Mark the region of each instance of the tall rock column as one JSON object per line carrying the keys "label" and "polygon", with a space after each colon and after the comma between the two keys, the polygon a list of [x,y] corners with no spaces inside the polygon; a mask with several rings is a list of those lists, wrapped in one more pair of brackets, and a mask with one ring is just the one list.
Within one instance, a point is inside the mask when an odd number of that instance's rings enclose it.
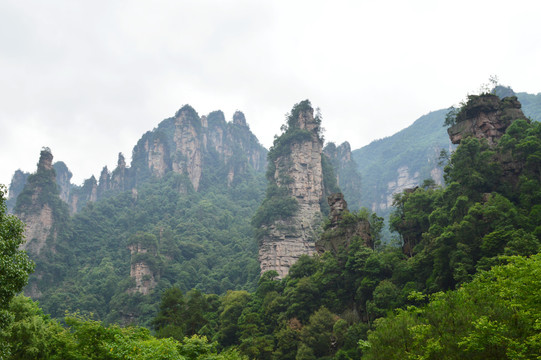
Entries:
{"label": "tall rock column", "polygon": [[322,219],[321,204],[325,191],[323,182],[322,155],[323,142],[320,136],[320,120],[317,115],[314,119],[313,110],[309,101],[305,100],[294,107],[288,119],[287,127],[283,127],[284,133],[276,139],[269,153],[267,176],[269,183],[266,198],[254,218],[254,225],[260,228],[260,238],[259,259],[262,273],[271,270],[277,271],[280,278],[286,276],[291,266],[304,254],[312,255],[315,251],[314,241],[319,232]]}
{"label": "tall rock column", "polygon": [[173,157],[173,162],[172,166],[174,172],[187,174],[195,190],[197,191],[202,173],[202,125],[201,121],[194,109],[186,105],[177,112],[175,122],[174,142],[176,146],[176,152]]}
{"label": "tall rock column", "polygon": [[67,205],[60,199],[55,177],[55,171],[52,164],[53,156],[49,148],[45,148],[41,151],[37,172],[29,176],[23,190],[18,197],[14,212],[26,225],[25,233],[26,243],[23,244],[23,248],[29,252],[32,256],[38,256],[49,240],[49,247],[54,249],[54,244],[58,235],[59,225],[64,224],[67,220],[68,216]]}

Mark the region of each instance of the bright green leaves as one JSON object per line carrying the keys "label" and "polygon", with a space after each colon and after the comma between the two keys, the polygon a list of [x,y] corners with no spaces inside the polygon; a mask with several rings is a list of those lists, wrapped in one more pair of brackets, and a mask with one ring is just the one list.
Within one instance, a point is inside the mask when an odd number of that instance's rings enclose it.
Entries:
{"label": "bright green leaves", "polygon": [[429,304],[424,307],[399,311],[391,317],[383,318],[376,322],[376,330],[370,333],[367,342],[363,342],[364,359],[527,359],[536,358],[541,352],[540,331],[541,305],[537,297],[541,289],[541,255],[535,255],[530,258],[513,257],[508,259],[509,265],[494,267],[490,272],[482,273],[471,282],[459,290],[434,295]]}
{"label": "bright green leaves", "polygon": [[17,293],[21,291],[28,281],[28,274],[34,270],[34,264],[28,257],[25,251],[20,250],[20,246],[24,241],[23,233],[24,229],[24,225],[19,219],[12,215],[7,214],[5,200],[6,188],[0,184],[0,359],[9,354],[9,346],[2,338],[10,333],[8,329],[12,320],[12,316],[7,308],[11,300]]}

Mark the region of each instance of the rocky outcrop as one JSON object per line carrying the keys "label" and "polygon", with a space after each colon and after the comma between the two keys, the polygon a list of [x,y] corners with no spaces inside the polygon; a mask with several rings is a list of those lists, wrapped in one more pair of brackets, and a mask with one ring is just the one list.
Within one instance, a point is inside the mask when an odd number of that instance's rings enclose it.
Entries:
{"label": "rocky outcrop", "polygon": [[328,196],[327,201],[330,207],[329,220],[330,220],[329,229],[335,229],[343,217],[343,213],[348,210],[347,202],[346,202],[342,193],[336,193]]}
{"label": "rocky outcrop", "polygon": [[[396,177],[391,181],[387,182],[385,190],[382,193],[380,198],[370,204],[370,209],[374,212],[384,212],[390,210],[392,207],[394,195],[402,192],[407,189],[421,185],[422,183],[427,177],[421,175],[420,171],[415,171],[412,173],[407,165],[403,165],[396,169]],[[437,164],[436,158],[438,157],[434,156],[428,158],[428,164],[432,163],[432,167],[429,173],[428,178],[434,181],[435,185],[443,185],[443,168]]]}
{"label": "rocky outcrop", "polygon": [[100,175],[99,180],[97,191],[97,194],[98,198],[104,198],[111,187],[111,176],[107,167],[108,166],[104,166],[102,170]]}
{"label": "rocky outcrop", "polygon": [[[264,202],[256,215],[263,234],[260,239],[259,258],[262,273],[267,271],[274,270],[278,273],[279,278],[286,276],[290,268],[302,254],[313,254],[315,250],[314,242],[321,230],[320,225],[322,220],[321,203],[325,193],[325,187],[323,181],[322,158],[322,141],[319,135],[320,129],[320,119],[313,116],[313,110],[308,100],[295,105],[288,120],[288,128],[275,142],[269,153],[269,167],[267,173],[271,195]],[[293,211],[288,213],[281,204]]]}
{"label": "rocky outcrop", "polygon": [[[489,146],[495,147],[500,139],[505,133],[508,127],[517,119],[528,119],[521,109],[521,105],[516,96],[512,96],[501,98],[494,94],[483,94],[481,95],[473,95],[468,97],[468,102],[462,106],[456,115],[455,122],[448,130],[449,137],[454,144],[459,144],[465,137],[473,137],[486,140]],[[518,184],[519,178],[524,166],[523,162],[515,160],[513,155],[508,153],[500,152],[496,159],[501,164],[502,170],[502,177],[504,181],[514,186]],[[510,92],[500,87],[499,92],[505,94]]]}
{"label": "rocky outcrop", "polygon": [[53,164],[53,168],[55,169],[56,178],[56,182],[59,188],[59,195],[62,200],[67,203],[69,202],[71,192],[72,188],[71,183],[72,174],[64,162],[60,161]]}
{"label": "rocky outcrop", "polygon": [[517,119],[527,119],[521,109],[521,105],[515,96],[500,99],[497,95],[491,94],[483,94],[481,95],[470,95],[466,104],[457,112],[455,124],[448,128],[448,134],[453,144],[459,144],[462,139],[466,137],[471,136],[481,139],[486,139],[490,145],[495,145],[512,122]]}
{"label": "rocky outcrop", "polygon": [[16,200],[19,195],[23,190],[26,183],[27,179],[30,174],[22,171],[21,170],[17,170],[12,177],[9,188],[8,195],[6,203],[8,212],[12,212],[16,204]]}
{"label": "rocky outcrop", "polygon": [[85,180],[82,186],[73,188],[71,194],[69,201],[70,213],[73,214],[81,210],[83,206],[89,202],[93,202],[97,201],[98,197],[98,183],[94,176],[90,176],[92,177],[86,180]]}
{"label": "rocky outcrop", "polygon": [[49,240],[49,248],[54,252],[54,247],[58,234],[58,229],[56,225],[67,217],[67,212],[66,205],[60,200],[58,188],[56,181],[55,171],[52,164],[53,156],[49,148],[44,148],[41,152],[36,174],[29,175],[25,185],[17,200],[17,204],[13,212],[26,224],[25,233],[26,242],[21,246],[25,249],[32,255],[39,256]]}
{"label": "rocky outcrop", "polygon": [[122,192],[130,189],[131,182],[130,179],[130,174],[129,170],[126,165],[125,157],[122,153],[118,153],[117,166],[113,171],[111,175],[111,179],[110,182],[111,186],[110,190],[116,193]]}
{"label": "rocky outcrop", "polygon": [[172,166],[173,171],[180,174],[187,174],[194,189],[198,190],[202,172],[203,147],[202,124],[196,112],[190,107],[184,106],[177,114],[175,120],[174,142],[175,146],[175,152],[173,157]]}
{"label": "rocky outcrop", "polygon": [[131,255],[130,277],[134,280],[134,286],[127,291],[130,293],[140,293],[147,296],[157,283],[157,275],[156,271],[158,259],[156,247],[157,240],[154,235],[146,233],[139,233],[133,236],[128,247],[130,251]]}
{"label": "rocky outcrop", "polygon": [[347,204],[342,193],[336,193],[326,197],[330,207],[329,222],[320,238],[316,242],[315,246],[318,253],[322,253],[329,251],[336,253],[342,248],[347,248],[353,239],[357,237],[361,239],[364,245],[373,249],[374,245],[370,230],[370,222],[366,219],[361,218],[349,212]]}
{"label": "rocky outcrop", "polygon": [[[110,173],[107,167],[103,167],[98,181],[92,177],[79,186],[70,183],[71,174],[65,164],[57,162],[57,182],[61,190],[60,197],[68,204],[71,213],[76,213],[88,203],[127,191],[131,191],[152,178],[160,179],[170,172],[185,175],[191,184],[191,189],[184,181],[178,190],[184,192],[193,190],[199,191],[202,180],[208,187],[219,181],[230,186],[242,181],[247,172],[254,171],[261,173],[265,170],[267,152],[250,130],[243,113],[236,111],[231,122],[227,122],[221,111],[215,111],[206,116],[200,117],[192,107],[185,105],[172,117],[161,122],[157,128],[144,134],[133,149],[132,160],[129,167],[123,154],[119,154],[116,168]],[[10,189],[10,205],[14,208],[15,199],[22,189],[28,175],[19,171],[14,175]]]}
{"label": "rocky outcrop", "polygon": [[361,205],[361,177],[358,171],[358,167],[356,163],[352,158],[350,143],[345,142],[338,146],[331,142],[326,145],[323,151],[330,161],[336,176],[337,184],[343,192],[349,203],[354,209],[360,209]]}
{"label": "rocky outcrop", "polygon": [[46,242],[47,238],[51,235],[54,241],[57,236],[56,232],[51,232],[52,227],[54,222],[52,208],[45,203],[38,212],[31,215],[24,213],[19,214],[22,221],[26,223],[25,232],[25,237],[28,241],[21,246],[31,254],[39,255]]}

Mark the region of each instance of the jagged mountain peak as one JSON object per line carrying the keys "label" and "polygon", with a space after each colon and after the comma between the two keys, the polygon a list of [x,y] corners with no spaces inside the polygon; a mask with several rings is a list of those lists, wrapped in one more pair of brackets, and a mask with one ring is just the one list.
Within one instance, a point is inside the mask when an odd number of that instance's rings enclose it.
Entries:
{"label": "jagged mountain peak", "polygon": [[248,127],[248,126],[244,113],[238,110],[234,113],[233,118],[233,123],[239,125],[243,126]]}
{"label": "jagged mountain peak", "polygon": [[[82,186],[76,186],[70,183],[72,175],[64,164],[57,167],[58,176],[57,181],[61,191],[61,199],[68,203],[71,213],[79,211],[88,201],[95,201],[125,191],[134,189],[153,178],[160,179],[170,172],[186,176],[195,191],[199,190],[201,183],[206,187],[217,181],[232,185],[240,175],[248,171],[263,172],[266,164],[266,150],[250,131],[243,113],[236,111],[232,122],[227,122],[221,109],[200,117],[192,106],[184,105],[176,112],[174,117],[163,120],[155,129],[146,132],[133,148],[131,164],[128,164],[124,155],[119,152],[116,168],[111,172],[104,166],[97,181],[96,177],[85,180]],[[52,156],[49,150],[44,153],[43,166],[52,167]],[[22,190],[22,185],[13,185],[11,194],[16,197]],[[213,167],[218,173],[210,178],[204,168]],[[12,182],[25,182],[27,175],[14,177]],[[185,191],[184,186],[180,191]]]}
{"label": "jagged mountain peak", "polygon": [[38,167],[37,171],[50,170],[54,169],[53,168],[52,161],[53,160],[53,156],[51,151],[49,147],[45,147],[41,149],[39,161],[38,163]]}

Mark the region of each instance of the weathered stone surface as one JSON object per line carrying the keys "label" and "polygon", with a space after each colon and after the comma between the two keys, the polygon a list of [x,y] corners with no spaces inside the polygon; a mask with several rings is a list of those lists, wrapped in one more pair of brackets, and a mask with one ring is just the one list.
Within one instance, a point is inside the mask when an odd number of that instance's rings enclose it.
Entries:
{"label": "weathered stone surface", "polygon": [[320,203],[324,195],[323,179],[321,159],[322,151],[322,142],[318,133],[319,125],[313,117],[313,108],[309,108],[299,112],[296,125],[300,129],[310,131],[310,137],[303,141],[297,141],[287,145],[289,151],[274,160],[275,171],[271,181],[280,187],[286,188],[289,194],[295,198],[298,204],[298,211],[289,218],[275,221],[271,224],[264,226],[265,234],[261,240],[259,252],[259,259],[262,273],[271,270],[277,271],[280,278],[286,277],[290,267],[304,254],[312,255],[315,251],[314,242],[321,230],[320,226],[322,219]]}
{"label": "weathered stone surface", "polygon": [[335,228],[338,224],[342,217],[343,212],[348,210],[347,204],[342,193],[337,193],[330,195],[327,199],[330,209],[329,218],[331,222],[330,225],[331,228]]}
{"label": "weathered stone surface", "polygon": [[99,179],[98,188],[97,195],[98,193],[98,198],[102,198],[110,188],[111,186],[111,176],[108,170],[107,166],[104,166],[102,170]]}
{"label": "weathered stone surface", "polygon": [[169,167],[166,161],[168,154],[166,154],[166,148],[164,144],[159,137],[156,137],[150,145],[150,140],[146,141],[145,148],[147,151],[148,156],[147,161],[147,165],[151,172],[155,177],[160,178],[164,176]]}
{"label": "weathered stone surface", "polygon": [[10,183],[8,195],[6,204],[7,206],[8,212],[12,212],[16,204],[16,200],[19,195],[23,190],[26,183],[27,179],[30,174],[22,171],[18,169],[14,174]]}
{"label": "weathered stone surface", "polygon": [[490,145],[495,144],[501,137],[512,122],[517,119],[527,119],[521,109],[521,105],[515,96],[502,99],[495,95],[489,94],[484,94],[477,96],[470,96],[468,103],[463,107],[461,111],[457,116],[457,123],[448,129],[448,133],[453,144],[459,144],[462,139],[468,136],[472,136],[481,139],[486,139]]}
{"label": "weathered stone surface", "polygon": [[26,225],[24,234],[26,241],[21,247],[29,252],[29,253],[39,255],[39,254],[45,245],[47,239],[50,234],[56,239],[56,233],[51,234],[51,230],[53,225],[53,213],[51,208],[46,204],[41,208],[37,214],[32,214],[22,213],[18,215]]}
{"label": "weathered stone surface", "polygon": [[248,127],[246,120],[245,116],[242,112],[238,111],[236,111],[233,116],[233,123],[239,125]]}
{"label": "weathered stone surface", "polygon": [[122,192],[128,189],[126,187],[128,175],[128,170],[126,167],[126,163],[124,155],[121,153],[118,154],[117,166],[112,173],[111,178],[111,190],[118,192]]}
{"label": "weathered stone surface", "polygon": [[[392,207],[393,199],[394,194],[400,193],[406,189],[414,187],[421,183],[422,180],[418,171],[410,175],[409,167],[405,165],[398,168],[397,171],[396,180],[387,183],[387,190],[385,193],[385,198],[382,198],[380,201],[372,203],[371,208],[372,211],[375,212],[386,210]],[[439,175],[439,173],[435,173],[435,175]],[[434,169],[433,169],[433,171],[439,171]]]}
{"label": "weathered stone surface", "polygon": [[202,137],[200,132],[202,126],[199,118],[197,118],[193,109],[188,109],[182,108],[176,116],[175,122],[174,141],[176,148],[175,157],[173,160],[173,171],[182,174],[187,174],[195,190],[197,191],[201,177],[202,169]]}
{"label": "weathered stone surface", "polygon": [[[26,225],[24,234],[26,241],[21,247],[34,255],[39,255],[46,244],[47,239],[56,240],[57,234],[53,227],[55,221],[53,209],[53,205],[45,201],[43,195],[44,188],[52,188],[56,190],[55,174],[52,163],[53,156],[49,148],[45,148],[41,151],[36,174],[31,175],[23,190],[26,197],[26,201],[15,209],[15,213]],[[54,195],[58,196],[57,191]]]}
{"label": "weathered stone surface", "polygon": [[[506,97],[502,99],[496,95],[490,94],[484,94],[477,96],[470,96],[468,101],[463,107],[457,116],[457,123],[448,129],[448,133],[453,144],[459,144],[461,140],[469,136],[486,140],[490,146],[495,146],[511,124],[518,119],[527,119],[521,109],[521,104],[515,96]],[[500,153],[496,159],[501,165],[503,171],[502,178],[508,183],[514,185],[518,184],[519,177],[523,169],[523,163],[515,160],[511,154]]]}
{"label": "weathered stone surface", "polygon": [[345,214],[349,214],[347,204],[342,193],[336,193],[327,197],[327,201],[331,209],[329,215],[330,224],[326,227],[325,231],[316,242],[315,246],[318,253],[323,253],[326,251],[337,253],[341,247],[348,247],[354,237],[359,237],[363,240],[363,244],[373,249],[374,245],[370,230],[370,224],[368,220],[360,219],[350,216],[348,221],[343,221]]}
{"label": "weathered stone surface", "polygon": [[71,193],[71,182],[72,174],[67,167],[64,162],[57,162],[52,165],[55,170],[56,178],[56,182],[59,187],[59,195],[62,200],[67,203],[69,202],[69,198]]}
{"label": "weathered stone surface", "polygon": [[[155,278],[155,274],[150,267],[145,261],[139,261],[133,262],[133,260],[130,269],[130,275],[135,281],[135,286],[127,291],[130,293],[140,293],[144,295],[149,294],[151,290],[155,287],[157,282]],[[128,247],[131,253],[132,258],[138,254],[145,254],[150,250],[141,244],[136,243],[129,246]]]}

